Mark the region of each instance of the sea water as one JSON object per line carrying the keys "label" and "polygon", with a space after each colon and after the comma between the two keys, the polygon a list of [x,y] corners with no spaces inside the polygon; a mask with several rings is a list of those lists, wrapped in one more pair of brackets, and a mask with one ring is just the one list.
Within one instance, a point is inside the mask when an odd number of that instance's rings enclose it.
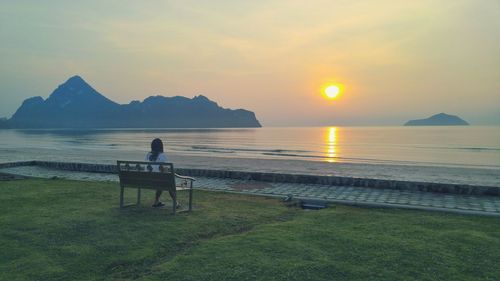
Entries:
{"label": "sea water", "polygon": [[[352,173],[356,176],[365,176],[382,177],[390,173],[379,167],[389,167],[395,173],[402,173],[411,176],[412,167],[431,167],[428,171],[443,171],[454,168],[468,171],[481,170],[481,174],[498,174],[500,170],[500,126],[405,127],[308,127],[294,128],[277,127],[234,129],[115,129],[71,130],[0,130],[0,162],[31,160],[98,163],[115,163],[116,159],[127,160],[142,160],[149,149],[152,138],[161,138],[164,142],[166,152],[170,159],[181,166],[203,168],[218,168],[248,170],[285,171],[321,174]],[[496,175],[490,182],[497,181]],[[433,173],[439,178],[439,173]]]}

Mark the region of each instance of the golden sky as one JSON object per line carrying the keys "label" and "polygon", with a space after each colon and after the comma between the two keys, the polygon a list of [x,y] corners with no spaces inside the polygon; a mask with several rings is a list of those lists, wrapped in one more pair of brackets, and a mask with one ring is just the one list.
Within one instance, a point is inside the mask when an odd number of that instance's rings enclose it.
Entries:
{"label": "golden sky", "polygon": [[[105,96],[120,103],[143,99],[150,95],[185,96],[205,95],[225,107],[253,110],[264,126],[377,125],[398,125],[410,119],[421,118],[442,112],[458,115],[474,124],[500,124],[500,2],[495,0],[346,1],[342,0],[220,1],[78,1],[16,1],[0,1],[0,116],[10,117],[25,98],[38,95],[46,98],[57,86],[73,75],[78,74]],[[329,82],[342,83],[343,91],[337,99],[330,101],[321,96],[321,86]]]}

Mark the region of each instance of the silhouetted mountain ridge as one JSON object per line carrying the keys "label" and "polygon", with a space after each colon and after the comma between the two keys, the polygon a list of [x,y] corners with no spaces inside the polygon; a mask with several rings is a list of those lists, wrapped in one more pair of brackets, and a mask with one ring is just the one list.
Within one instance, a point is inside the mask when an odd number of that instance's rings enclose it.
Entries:
{"label": "silhouetted mountain ridge", "polygon": [[242,109],[235,110],[222,108],[215,102],[202,95],[197,96],[191,99],[180,96],[169,97],[159,96],[150,96],[141,102],[136,100],[132,101],[128,104],[121,105],[110,100],[93,88],[79,76],[73,76],[64,83],[57,87],[45,101],[42,97],[34,97],[26,99],[8,122],[10,127],[22,128],[123,128],[144,127],[148,128],[213,127],[261,127],[253,112]]}
{"label": "silhouetted mountain ridge", "polygon": [[55,90],[53,92],[46,101],[49,104],[53,107],[65,108],[68,107],[73,108],[91,107],[116,108],[118,104],[110,100],[95,90],[79,76],[73,76]]}
{"label": "silhouetted mountain ridge", "polygon": [[405,123],[404,126],[452,126],[469,125],[469,123],[457,116],[444,113],[439,113],[428,118],[424,119],[411,120]]}

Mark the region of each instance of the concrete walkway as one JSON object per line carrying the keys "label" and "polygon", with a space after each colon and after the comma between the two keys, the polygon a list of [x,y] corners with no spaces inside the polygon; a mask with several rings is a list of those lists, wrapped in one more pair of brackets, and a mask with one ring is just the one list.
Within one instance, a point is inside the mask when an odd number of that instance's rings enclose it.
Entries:
{"label": "concrete walkway", "polygon": [[297,199],[304,199],[321,200],[343,204],[376,207],[385,207],[441,211],[464,214],[474,214],[481,215],[500,216],[500,197],[488,196],[478,196],[406,191],[357,187],[350,187],[304,184],[276,183],[237,180],[231,179],[204,178],[197,178],[196,187],[201,189],[267,196],[280,197],[284,198],[290,195]]}
{"label": "concrete walkway", "polygon": [[[278,183],[231,179],[202,177],[196,177],[195,188],[204,190],[229,192],[283,198],[291,195],[296,199],[304,199],[321,200],[343,204],[374,207],[381,207],[415,209],[450,212],[451,213],[500,216],[500,196],[485,196],[463,195],[399,190],[358,187],[348,187],[312,184]],[[97,181],[118,181],[118,176],[114,174],[107,174],[63,171],[32,166],[30,167],[20,167],[1,169],[0,172],[48,178],[55,177],[78,180]]]}

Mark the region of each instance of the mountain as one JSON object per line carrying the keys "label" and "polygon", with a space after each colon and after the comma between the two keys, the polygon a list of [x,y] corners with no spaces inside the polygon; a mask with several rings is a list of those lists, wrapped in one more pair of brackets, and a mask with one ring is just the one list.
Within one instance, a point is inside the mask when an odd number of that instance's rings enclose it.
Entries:
{"label": "mountain", "polygon": [[179,96],[172,97],[154,96],[149,97],[142,101],[133,101],[128,104],[122,105],[114,102],[99,93],[79,76],[73,76],[53,91],[51,95],[45,100],[41,97],[34,97],[26,99],[8,122],[9,127],[20,128],[132,128],[136,127],[147,128],[180,128],[185,127],[189,128],[228,127],[262,127],[253,112],[242,109],[235,110],[222,108],[216,103],[201,95],[191,99]]}
{"label": "mountain", "polygon": [[424,119],[411,120],[405,123],[404,126],[458,126],[469,125],[469,123],[459,117],[454,115],[450,115],[443,113],[439,113],[428,118]]}

